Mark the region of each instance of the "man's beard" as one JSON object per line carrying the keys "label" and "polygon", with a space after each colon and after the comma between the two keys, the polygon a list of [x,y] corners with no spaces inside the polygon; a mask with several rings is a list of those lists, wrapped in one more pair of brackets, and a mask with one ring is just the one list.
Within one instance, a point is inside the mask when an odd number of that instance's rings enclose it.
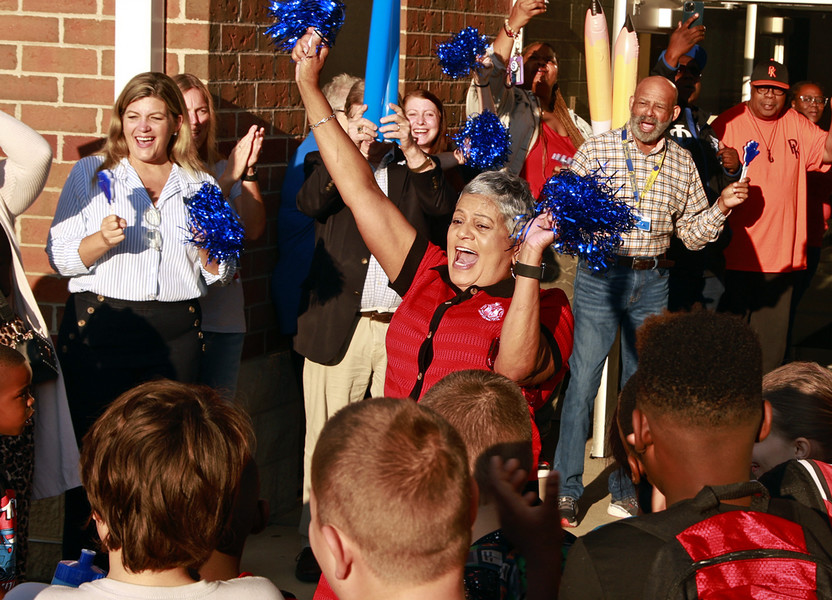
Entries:
{"label": "man's beard", "polygon": [[[631,115],[629,122],[630,128],[634,137],[640,142],[648,144],[655,142],[662,137],[672,121],[672,118],[662,123],[653,117],[643,116],[638,116]],[[656,125],[653,131],[648,133],[642,132],[639,127],[641,122],[645,122]]]}

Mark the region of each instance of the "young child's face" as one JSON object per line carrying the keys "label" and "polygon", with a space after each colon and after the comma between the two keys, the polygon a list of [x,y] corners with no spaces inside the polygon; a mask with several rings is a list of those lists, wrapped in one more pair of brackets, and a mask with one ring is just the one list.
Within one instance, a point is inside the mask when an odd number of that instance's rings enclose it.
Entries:
{"label": "young child's face", "polygon": [[27,421],[34,413],[33,405],[34,401],[30,391],[32,374],[30,368],[26,363],[5,368],[3,375],[4,382],[0,390],[0,434],[14,436],[21,434]]}

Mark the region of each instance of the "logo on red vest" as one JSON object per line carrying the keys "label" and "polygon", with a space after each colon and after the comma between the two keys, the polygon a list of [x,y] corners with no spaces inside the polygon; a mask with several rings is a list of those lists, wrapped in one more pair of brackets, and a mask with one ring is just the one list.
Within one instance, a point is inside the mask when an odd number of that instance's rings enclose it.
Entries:
{"label": "logo on red vest", "polygon": [[494,322],[502,320],[505,314],[505,309],[501,303],[495,301],[495,303],[482,306],[479,310],[479,312],[483,319]]}

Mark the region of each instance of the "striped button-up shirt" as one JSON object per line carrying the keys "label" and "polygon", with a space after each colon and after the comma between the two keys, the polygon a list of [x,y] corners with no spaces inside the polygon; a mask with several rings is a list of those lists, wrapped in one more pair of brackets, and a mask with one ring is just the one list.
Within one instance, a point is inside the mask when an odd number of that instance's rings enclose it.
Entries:
{"label": "striped button-up shirt", "polygon": [[[616,194],[616,198],[637,209],[637,213],[650,222],[649,230],[634,229],[624,234],[617,254],[625,256],[658,256],[666,251],[674,232],[690,250],[696,250],[717,239],[727,218],[715,204],[710,208],[693,160],[689,153],[672,140],[664,137],[648,155],[641,154],[633,139],[628,126],[626,132],[639,197],[638,205],[634,195],[622,140],[622,129],[613,130],[587,140],[576,153],[571,169],[581,175],[593,174],[608,179],[608,185]],[[658,175],[646,194],[642,193],[650,174],[658,164],[662,164]]]}
{"label": "striped button-up shirt", "polygon": [[[82,158],[75,164],[62,190],[47,242],[47,251],[51,264],[62,276],[71,277],[68,290],[74,293],[87,291],[117,299],[136,301],[181,301],[200,297],[206,292],[206,284],[230,280],[237,265],[220,264],[219,276],[204,270],[196,246],[185,241],[190,237],[189,216],[183,199],[196,193],[204,181],[215,182],[208,174],[200,173],[194,177],[175,164],[155,206],[137,173],[126,158],[112,169],[112,205],[97,185],[95,174],[103,159],[100,155]],[[83,239],[100,231],[102,220],[110,214],[115,214],[126,220],[125,239],[107,252],[88,268],[79,257],[79,246]]]}

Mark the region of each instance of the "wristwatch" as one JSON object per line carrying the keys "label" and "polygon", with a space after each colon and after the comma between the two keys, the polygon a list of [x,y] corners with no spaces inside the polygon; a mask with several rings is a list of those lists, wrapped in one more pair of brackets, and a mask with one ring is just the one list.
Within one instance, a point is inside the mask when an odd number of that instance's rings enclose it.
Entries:
{"label": "wristwatch", "polygon": [[546,268],[546,264],[542,262],[540,266],[534,266],[518,262],[512,266],[512,272],[516,279],[517,276],[535,279],[539,281],[544,278]]}
{"label": "wristwatch", "polygon": [[247,173],[248,169],[246,171],[240,179],[242,180],[240,181],[256,182],[258,181],[257,170],[256,166],[248,167],[254,171],[251,175]]}

